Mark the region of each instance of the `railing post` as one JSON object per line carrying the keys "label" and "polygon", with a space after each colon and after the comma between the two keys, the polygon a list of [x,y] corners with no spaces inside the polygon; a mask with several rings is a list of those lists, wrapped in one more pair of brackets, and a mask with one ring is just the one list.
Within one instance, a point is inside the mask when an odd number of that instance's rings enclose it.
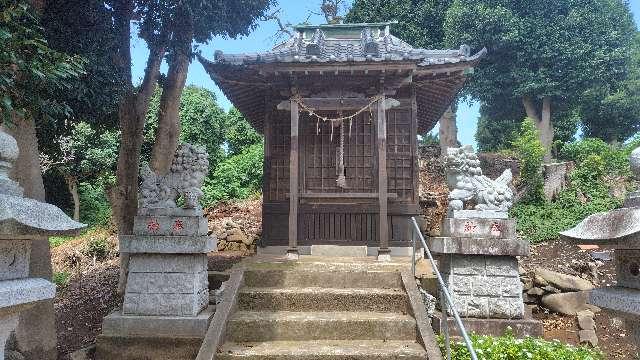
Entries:
{"label": "railing post", "polygon": [[416,276],[416,236],[415,229],[412,225],[411,229],[412,229],[411,235],[412,233],[412,272],[415,280]]}
{"label": "railing post", "polygon": [[446,353],[447,360],[451,360],[451,355],[450,336],[448,320],[448,307],[446,299],[442,291],[441,291],[439,296],[440,300],[441,314],[442,314],[441,323],[441,327],[445,337],[444,341]]}
{"label": "railing post", "polygon": [[[414,229],[418,234],[425,254],[428,258],[435,274],[437,278],[441,296],[441,307],[443,310],[444,326],[446,326],[445,335],[445,346],[449,347],[448,317],[447,310],[451,308],[452,315],[469,351],[472,360],[477,360],[477,356],[474,349],[470,338],[467,333],[460,317],[453,303],[453,301],[449,293],[446,285],[438,269],[436,264],[417,223],[414,216],[411,219]],[[448,359],[450,360],[450,349],[447,349],[448,355]]]}

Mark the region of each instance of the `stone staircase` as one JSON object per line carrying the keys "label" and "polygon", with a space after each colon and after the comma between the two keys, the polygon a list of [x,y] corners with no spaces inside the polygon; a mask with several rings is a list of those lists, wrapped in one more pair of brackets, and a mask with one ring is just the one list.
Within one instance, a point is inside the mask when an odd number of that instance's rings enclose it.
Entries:
{"label": "stone staircase", "polygon": [[226,332],[226,341],[218,350],[216,359],[227,360],[243,359],[248,360],[287,359],[308,360],[330,359],[377,360],[395,359],[418,360],[427,359],[427,354],[423,346],[418,343],[417,325],[412,313],[408,295],[403,286],[401,275],[397,268],[374,263],[361,264],[297,263],[293,269],[289,263],[276,264],[256,264],[247,268],[244,274],[244,285],[238,293],[237,310],[228,321]]}

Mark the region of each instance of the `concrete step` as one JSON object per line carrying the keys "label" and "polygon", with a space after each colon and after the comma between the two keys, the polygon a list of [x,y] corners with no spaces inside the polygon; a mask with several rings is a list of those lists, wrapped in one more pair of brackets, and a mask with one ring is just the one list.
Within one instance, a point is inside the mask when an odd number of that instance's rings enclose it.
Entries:
{"label": "concrete step", "polygon": [[410,306],[407,293],[400,289],[358,288],[324,288],[316,287],[294,288],[257,288],[245,287],[240,290],[238,302],[240,310],[261,311],[267,310],[276,311],[366,311],[381,312],[410,313]]}
{"label": "concrete step", "polygon": [[332,271],[297,270],[293,271],[275,270],[247,270],[245,273],[245,285],[251,287],[316,287],[339,288],[402,288],[402,283],[400,273],[392,271],[388,272],[378,271],[344,271],[340,272]]}
{"label": "concrete step", "polygon": [[234,342],[249,342],[295,340],[299,341],[314,340],[407,340],[414,341],[416,337],[416,322],[413,317],[394,313],[366,312],[292,312],[288,311],[262,312],[241,311],[234,314],[227,327],[228,340]]}
{"label": "concrete step", "polygon": [[303,341],[281,342],[235,343],[228,343],[223,346],[216,358],[222,360],[235,360],[239,359],[248,360],[339,360],[389,360],[393,359],[414,360],[425,360],[427,355],[422,346],[413,341],[360,341]]}

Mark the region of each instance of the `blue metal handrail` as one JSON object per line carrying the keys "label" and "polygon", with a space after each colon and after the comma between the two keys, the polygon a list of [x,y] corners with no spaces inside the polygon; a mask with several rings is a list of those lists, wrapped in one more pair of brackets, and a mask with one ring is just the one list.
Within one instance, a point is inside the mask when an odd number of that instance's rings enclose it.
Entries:
{"label": "blue metal handrail", "polygon": [[461,333],[472,360],[477,360],[477,356],[472,344],[459,315],[454,305],[450,294],[433,258],[415,218],[416,217],[411,218],[413,224],[412,235],[413,256],[412,263],[412,271],[415,278],[416,272],[416,233],[417,233],[426,254],[431,264],[433,270],[437,278],[440,290],[440,296],[442,315],[443,318],[441,323],[444,328],[445,340],[445,345],[447,360],[451,360],[450,339],[447,315],[447,307],[450,309],[460,332]]}

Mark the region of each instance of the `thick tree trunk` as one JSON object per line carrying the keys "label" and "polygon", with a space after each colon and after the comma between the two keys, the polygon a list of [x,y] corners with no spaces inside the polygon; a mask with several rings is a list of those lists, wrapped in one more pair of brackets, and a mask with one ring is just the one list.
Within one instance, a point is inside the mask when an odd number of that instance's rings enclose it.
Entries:
{"label": "thick tree trunk", "polygon": [[163,88],[158,114],[158,126],[155,137],[155,142],[152,151],[151,167],[157,174],[165,174],[169,171],[178,143],[180,132],[179,108],[181,96],[185,85],[191,57],[191,45],[193,38],[193,33],[191,27],[190,17],[184,9],[178,8],[176,17],[181,26],[176,31],[174,41],[178,44],[173,48],[172,59],[169,68],[167,78]]}
{"label": "thick tree trunk", "polygon": [[544,97],[543,100],[542,111],[542,115],[541,120],[538,126],[540,133],[541,141],[546,150],[544,161],[546,163],[550,163],[552,160],[552,151],[554,136],[554,131],[553,124],[551,120],[551,99],[548,97]]}
{"label": "thick tree trunk", "polygon": [[452,147],[458,147],[459,143],[458,144],[457,133],[458,131],[456,121],[456,114],[450,105],[439,121],[439,142],[442,156],[446,155],[446,149]]}
{"label": "thick tree trunk", "polygon": [[72,196],[72,198],[74,205],[73,219],[79,222],[80,210],[80,201],[78,189],[78,182],[77,178],[69,175],[65,175],[65,180],[69,191]]}
{"label": "thick tree trunk", "polygon": [[546,151],[543,162],[548,163],[552,161],[552,150],[554,135],[554,131],[551,116],[551,97],[544,97],[542,101],[542,111],[538,113],[535,103],[530,97],[526,96],[521,99],[527,115],[527,116],[533,120],[539,132],[539,138]]}
{"label": "thick tree trunk", "polygon": [[[140,155],[143,139],[143,130],[150,101],[160,75],[160,66],[165,53],[164,47],[159,45],[151,47],[143,81],[138,91],[134,90],[131,79],[130,24],[132,17],[133,5],[130,0],[122,0],[115,3],[114,9],[116,21],[116,25],[119,30],[119,42],[120,46],[118,60],[120,65],[125,73],[128,84],[128,89],[121,101],[119,108],[119,124],[121,132],[121,141],[119,151],[116,175],[117,181],[116,187],[109,193],[112,201],[112,213],[118,227],[118,233],[122,235],[131,234],[133,230],[133,219],[137,211],[138,178]],[[120,276],[118,290],[122,294],[126,284],[126,277],[128,266],[128,254],[120,253]]]}

